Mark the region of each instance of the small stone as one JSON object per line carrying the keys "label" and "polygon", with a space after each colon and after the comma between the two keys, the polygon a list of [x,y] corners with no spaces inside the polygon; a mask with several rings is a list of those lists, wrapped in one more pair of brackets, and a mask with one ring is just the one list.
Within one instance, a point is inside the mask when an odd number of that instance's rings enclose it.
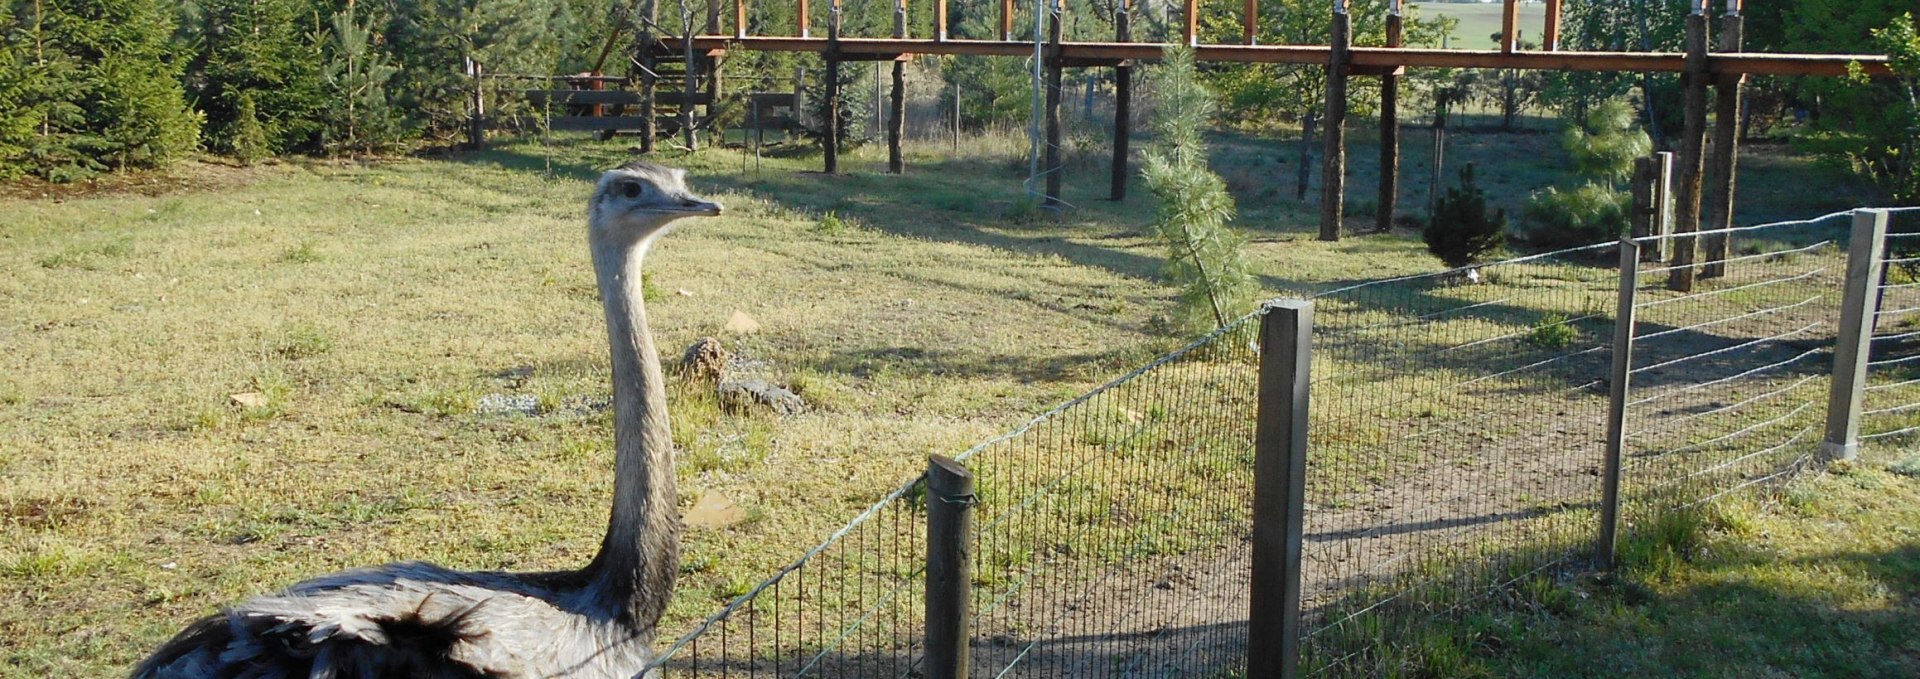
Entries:
{"label": "small stone", "polygon": [[727,366],[731,358],[720,341],[713,337],[702,337],[687,347],[683,354],[679,370],[681,377],[691,380],[718,382],[723,378]]}
{"label": "small stone", "polygon": [[538,397],[526,394],[504,394],[494,393],[481,396],[475,404],[475,412],[486,415],[536,415],[539,408]]}
{"label": "small stone", "polygon": [[758,332],[761,326],[755,319],[741,311],[735,309],[725,326],[725,330],[738,334],[752,334]]}
{"label": "small stone", "polygon": [[722,408],[735,414],[747,412],[756,406],[763,406],[780,415],[794,415],[807,409],[804,401],[796,394],[786,389],[760,379],[747,379],[722,382],[715,388]]}
{"label": "small stone", "polygon": [[267,406],[269,402],[268,398],[265,394],[258,392],[243,392],[230,395],[230,402],[234,405],[245,408],[262,408]]}
{"label": "small stone", "polygon": [[681,289],[677,289],[677,294],[684,297],[690,297],[695,296],[693,292],[683,288],[679,288]]}

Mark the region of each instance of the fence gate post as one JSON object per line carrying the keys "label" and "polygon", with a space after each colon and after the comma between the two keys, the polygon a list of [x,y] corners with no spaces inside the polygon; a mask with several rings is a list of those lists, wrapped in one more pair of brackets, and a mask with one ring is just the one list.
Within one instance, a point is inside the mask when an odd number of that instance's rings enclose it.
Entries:
{"label": "fence gate post", "polygon": [[1627,405],[1630,392],[1630,382],[1635,324],[1635,306],[1640,258],[1639,245],[1631,239],[1622,239],[1619,244],[1619,287],[1611,358],[1606,446],[1602,476],[1602,497],[1599,533],[1595,548],[1596,569],[1609,570],[1613,567],[1620,507],[1620,491]]}
{"label": "fence gate post", "polygon": [[1890,214],[1884,210],[1858,210],[1854,212],[1840,324],[1833,366],[1823,452],[1830,459],[1849,460],[1858,453],[1860,420],[1872,338],[1879,302],[1876,290],[1881,278],[1884,244]]}
{"label": "fence gate post", "polygon": [[1292,679],[1298,672],[1302,577],[1301,572],[1313,307],[1310,301],[1286,300],[1270,306],[1263,317],[1257,401],[1247,677],[1251,679]]}
{"label": "fence gate post", "polygon": [[930,456],[927,477],[928,538],[926,571],[925,672],[925,679],[967,679],[969,670],[969,640],[972,516],[974,501],[974,478],[970,472],[950,457]]}

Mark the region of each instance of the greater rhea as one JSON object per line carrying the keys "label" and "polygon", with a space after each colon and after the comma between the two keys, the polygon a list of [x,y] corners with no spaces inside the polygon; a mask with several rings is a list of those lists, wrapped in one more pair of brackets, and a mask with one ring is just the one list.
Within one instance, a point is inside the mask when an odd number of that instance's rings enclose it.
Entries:
{"label": "greater rhea", "polygon": [[292,586],[278,594],[248,600],[191,624],[134,670],[136,679],[185,678],[371,677],[496,678],[629,678],[643,672],[651,660],[655,628],[668,603],[677,570],[680,531],[671,439],[662,373],[642,300],[642,261],[652,243],[685,217],[719,215],[722,206],[689,193],[682,170],[637,161],[604,173],[598,181],[589,204],[589,244],[603,302],[611,351],[615,454],[614,495],[609,523],[597,556],[580,570],[539,573],[462,572],[423,562],[399,563],[327,575]]}

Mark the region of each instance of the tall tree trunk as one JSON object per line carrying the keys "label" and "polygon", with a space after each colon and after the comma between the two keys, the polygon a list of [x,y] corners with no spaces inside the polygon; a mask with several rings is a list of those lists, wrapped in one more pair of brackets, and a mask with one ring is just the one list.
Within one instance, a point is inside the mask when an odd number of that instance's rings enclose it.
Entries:
{"label": "tall tree trunk", "polygon": [[1313,138],[1318,118],[1317,107],[1309,107],[1303,118],[1303,124],[1297,174],[1296,201],[1304,201],[1308,192],[1312,163],[1312,154]]}

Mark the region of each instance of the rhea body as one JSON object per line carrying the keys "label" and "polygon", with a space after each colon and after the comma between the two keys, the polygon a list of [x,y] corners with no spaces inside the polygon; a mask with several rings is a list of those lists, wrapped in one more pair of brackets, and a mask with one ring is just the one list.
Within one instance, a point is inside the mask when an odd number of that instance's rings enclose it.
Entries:
{"label": "rhea body", "polygon": [[677,568],[680,532],[670,432],[662,372],[642,300],[642,262],[650,246],[681,218],[718,215],[722,206],[690,194],[682,170],[634,162],[604,173],[589,203],[589,243],[606,317],[612,365],[615,452],[614,498],[606,532],[596,557],[580,570],[541,573],[461,572],[422,562],[399,563],[332,574],[293,585],[282,593],[251,599],[193,623],[134,670],[135,679],[262,677],[500,677],[632,678],[651,662],[655,627],[669,601]]}

